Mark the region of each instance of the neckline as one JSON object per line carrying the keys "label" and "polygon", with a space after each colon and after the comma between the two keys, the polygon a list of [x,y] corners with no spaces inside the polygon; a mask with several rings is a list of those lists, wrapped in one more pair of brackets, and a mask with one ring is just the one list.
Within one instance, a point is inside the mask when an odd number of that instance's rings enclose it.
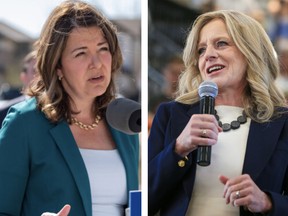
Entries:
{"label": "neckline", "polygon": [[80,151],[93,152],[105,152],[110,153],[108,152],[113,152],[117,151],[116,147],[115,149],[99,150],[101,149],[91,149],[83,148],[79,148]]}
{"label": "neckline", "polygon": [[242,111],[245,109],[242,107],[235,106],[221,105],[217,105],[216,107],[215,105],[215,110],[217,110],[217,112],[221,119],[224,118],[229,120],[231,118],[233,119],[242,114]]}

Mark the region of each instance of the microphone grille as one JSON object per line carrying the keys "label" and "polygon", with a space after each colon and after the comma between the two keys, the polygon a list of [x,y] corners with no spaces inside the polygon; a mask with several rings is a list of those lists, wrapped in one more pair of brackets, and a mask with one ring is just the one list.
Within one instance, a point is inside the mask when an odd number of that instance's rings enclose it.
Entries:
{"label": "microphone grille", "polygon": [[210,96],[214,98],[216,97],[218,93],[218,89],[217,84],[211,81],[205,81],[201,83],[198,89],[198,93],[200,97],[206,96]]}

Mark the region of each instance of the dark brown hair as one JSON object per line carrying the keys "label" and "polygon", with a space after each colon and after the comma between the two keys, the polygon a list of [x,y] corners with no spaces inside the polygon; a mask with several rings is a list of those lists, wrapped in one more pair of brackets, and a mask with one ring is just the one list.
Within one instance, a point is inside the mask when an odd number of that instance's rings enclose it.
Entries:
{"label": "dark brown hair", "polygon": [[112,77],[109,86],[104,94],[95,98],[93,110],[94,109],[95,116],[98,114],[103,115],[106,106],[115,96],[115,88],[113,76],[120,68],[122,64],[122,54],[120,49],[115,26],[108,20],[95,8],[90,4],[80,1],[71,1],[73,0],[63,2],[52,11],[43,28],[39,38],[35,44],[35,49],[37,53],[37,60],[36,67],[38,74],[31,87],[28,91],[28,95],[36,97],[38,107],[52,122],[56,122],[62,119],[66,119],[71,123],[71,114],[76,113],[71,107],[71,99],[57,79],[57,70],[61,65],[61,57],[71,31],[75,28],[80,27],[88,27],[95,26],[101,29],[109,45],[109,49],[112,56]]}

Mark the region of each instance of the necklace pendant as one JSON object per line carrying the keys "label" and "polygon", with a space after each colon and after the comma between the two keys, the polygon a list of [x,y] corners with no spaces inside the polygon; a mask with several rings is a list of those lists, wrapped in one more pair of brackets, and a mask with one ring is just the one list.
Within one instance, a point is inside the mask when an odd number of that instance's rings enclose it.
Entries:
{"label": "necklace pendant", "polygon": [[223,125],[222,123],[222,128],[224,132],[231,130],[231,125],[228,123],[224,123]]}
{"label": "necklace pendant", "polygon": [[231,123],[231,127],[232,129],[236,129],[240,127],[240,122],[236,121],[232,121]]}
{"label": "necklace pendant", "polygon": [[246,117],[242,115],[243,116],[239,116],[237,119],[237,121],[241,123],[242,124],[246,123],[247,122],[247,118]]}

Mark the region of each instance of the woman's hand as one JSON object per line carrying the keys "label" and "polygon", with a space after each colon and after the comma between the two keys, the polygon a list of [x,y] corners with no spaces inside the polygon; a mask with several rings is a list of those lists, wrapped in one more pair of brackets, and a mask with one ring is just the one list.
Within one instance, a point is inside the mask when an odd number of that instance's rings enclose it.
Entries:
{"label": "woman's hand", "polygon": [[218,135],[218,133],[222,131],[222,127],[219,127],[218,123],[214,115],[206,114],[194,114],[192,116],[184,129],[177,139],[176,138],[175,152],[183,157],[188,155],[191,152],[196,149],[199,145],[204,146],[209,146],[213,145],[217,143]]}
{"label": "woman's hand", "polygon": [[46,212],[41,215],[42,216],[68,216],[69,212],[70,212],[71,206],[69,205],[65,205],[57,214],[55,213]]}
{"label": "woman's hand", "polygon": [[235,178],[230,179],[225,176],[219,176],[220,181],[224,184],[224,192],[223,196],[226,200],[227,205],[230,203],[235,206],[242,206],[247,209],[251,212],[256,213],[265,213],[269,212],[272,208],[272,203],[268,195],[262,191],[261,191],[248,174],[244,174]]}

